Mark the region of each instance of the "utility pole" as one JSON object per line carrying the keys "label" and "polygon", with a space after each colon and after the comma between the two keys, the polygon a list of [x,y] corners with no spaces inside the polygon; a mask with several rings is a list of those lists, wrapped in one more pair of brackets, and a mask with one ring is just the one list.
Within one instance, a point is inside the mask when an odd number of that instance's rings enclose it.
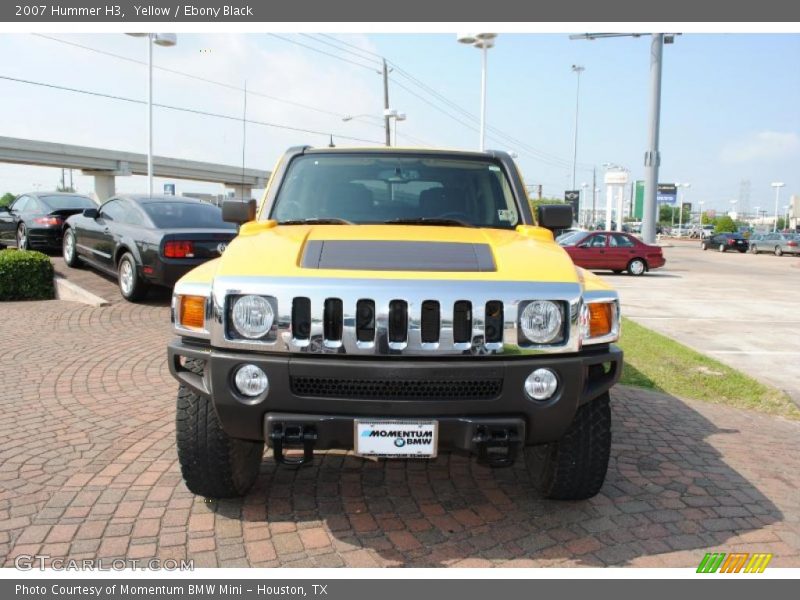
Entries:
{"label": "utility pole", "polygon": [[659,140],[662,66],[664,33],[653,33],[651,41],[650,80],[651,78],[650,106],[649,150],[645,153],[645,182],[642,233],[643,241],[648,244],[654,243],[656,238],[658,170],[660,163]]}
{"label": "utility pole", "polygon": [[384,114],[385,136],[385,146],[391,146],[391,141],[390,118],[387,113],[390,107],[389,102],[388,70],[387,62],[385,57],[382,62],[383,66],[383,80],[384,102]]}

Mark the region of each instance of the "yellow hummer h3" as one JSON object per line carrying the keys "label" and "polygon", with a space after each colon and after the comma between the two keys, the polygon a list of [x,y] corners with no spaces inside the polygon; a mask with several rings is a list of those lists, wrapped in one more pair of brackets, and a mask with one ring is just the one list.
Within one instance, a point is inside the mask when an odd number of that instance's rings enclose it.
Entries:
{"label": "yellow hummer h3", "polygon": [[611,442],[609,392],[622,371],[622,352],[614,345],[620,330],[618,295],[599,278],[575,266],[553,239],[553,230],[573,224],[569,205],[539,206],[535,221],[520,173],[508,153],[405,149],[342,149],[290,148],[275,168],[261,202],[224,202],[223,217],[242,226],[221,257],[192,270],[175,285],[172,313],[176,339],[168,346],[170,371],[179,381],[177,405],[177,448],[183,476],[190,491],[208,497],[243,496],[258,476],[266,442],[278,463],[300,466],[313,461],[315,450],[352,449],[357,456],[393,459],[431,459],[444,451],[468,452],[491,466],[508,466],[523,457],[543,496],[564,499],[589,498],[599,491],[606,473]]}

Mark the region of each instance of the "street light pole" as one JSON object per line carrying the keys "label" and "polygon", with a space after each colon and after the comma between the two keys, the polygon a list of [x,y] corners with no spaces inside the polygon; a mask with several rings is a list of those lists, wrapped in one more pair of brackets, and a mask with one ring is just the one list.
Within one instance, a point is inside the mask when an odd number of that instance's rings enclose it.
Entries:
{"label": "street light pole", "polygon": [[[682,220],[683,206],[685,198],[685,191],[681,191],[680,195],[679,204],[679,222],[678,237],[682,237]],[[684,190],[692,186],[690,183],[675,184]]]}
{"label": "street light pole", "polygon": [[468,44],[480,49],[482,53],[481,92],[480,126],[479,139],[479,147],[481,151],[485,150],[486,109],[487,80],[488,76],[488,50],[494,46],[494,40],[498,35],[495,33],[476,33],[474,34],[457,34],[457,40],[459,43]]}
{"label": "street light pole", "polygon": [[572,179],[572,185],[571,189],[574,190],[576,185],[576,174],[577,152],[578,135],[579,115],[580,82],[581,73],[585,70],[585,67],[573,64],[571,68],[577,75],[576,94],[575,124],[574,129],[573,152]]}
{"label": "street light pole", "polygon": [[147,157],[148,196],[153,196],[153,97],[152,93],[153,87],[152,81],[153,77],[153,45],[168,47],[176,45],[177,41],[177,36],[173,33],[129,33],[128,35],[135,37],[146,37],[148,48],[148,74],[147,93],[148,99],[147,103],[148,107],[147,126],[147,147],[148,145]]}
{"label": "street light pole", "polygon": [[786,185],[782,182],[774,182],[770,185],[775,188],[776,192],[775,201],[775,210],[774,214],[775,218],[773,230],[773,233],[777,231],[778,207],[779,201],[780,188]]}

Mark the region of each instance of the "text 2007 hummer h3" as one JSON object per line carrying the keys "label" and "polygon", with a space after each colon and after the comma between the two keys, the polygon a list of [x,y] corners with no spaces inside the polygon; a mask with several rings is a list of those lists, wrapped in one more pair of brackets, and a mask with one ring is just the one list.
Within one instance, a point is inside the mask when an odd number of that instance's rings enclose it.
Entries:
{"label": "text 2007 hummer h3", "polygon": [[598,493],[606,473],[611,443],[609,389],[619,379],[623,353],[612,344],[619,336],[619,297],[601,279],[577,267],[554,241],[551,229],[571,226],[571,209],[566,205],[539,206],[535,225],[522,178],[507,153],[384,149],[313,149],[291,148],[276,165],[262,202],[225,202],[224,217],[242,226],[222,257],[194,269],[176,284],[173,301],[174,340],[169,347],[169,368],[180,383],[177,404],[177,444],[183,477],[191,491],[211,498],[244,495],[258,475],[266,441],[278,463],[300,465],[312,461],[315,449],[352,449],[360,456],[395,458],[432,458],[442,451],[465,451],[493,466],[507,466],[522,457],[546,498],[583,499]]}

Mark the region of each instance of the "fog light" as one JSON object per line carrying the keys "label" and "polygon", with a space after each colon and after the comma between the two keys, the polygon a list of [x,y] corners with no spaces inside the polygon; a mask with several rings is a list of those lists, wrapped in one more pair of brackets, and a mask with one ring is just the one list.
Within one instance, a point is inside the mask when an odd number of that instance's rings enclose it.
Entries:
{"label": "fog light", "polygon": [[255,365],[247,364],[241,367],[236,371],[234,380],[236,388],[241,394],[252,398],[260,395],[267,391],[269,387],[268,377],[264,371]]}
{"label": "fog light", "polygon": [[526,378],[524,386],[525,392],[531,399],[538,400],[545,400],[551,397],[555,393],[558,386],[557,378],[554,372],[549,369],[541,368],[534,371]]}

